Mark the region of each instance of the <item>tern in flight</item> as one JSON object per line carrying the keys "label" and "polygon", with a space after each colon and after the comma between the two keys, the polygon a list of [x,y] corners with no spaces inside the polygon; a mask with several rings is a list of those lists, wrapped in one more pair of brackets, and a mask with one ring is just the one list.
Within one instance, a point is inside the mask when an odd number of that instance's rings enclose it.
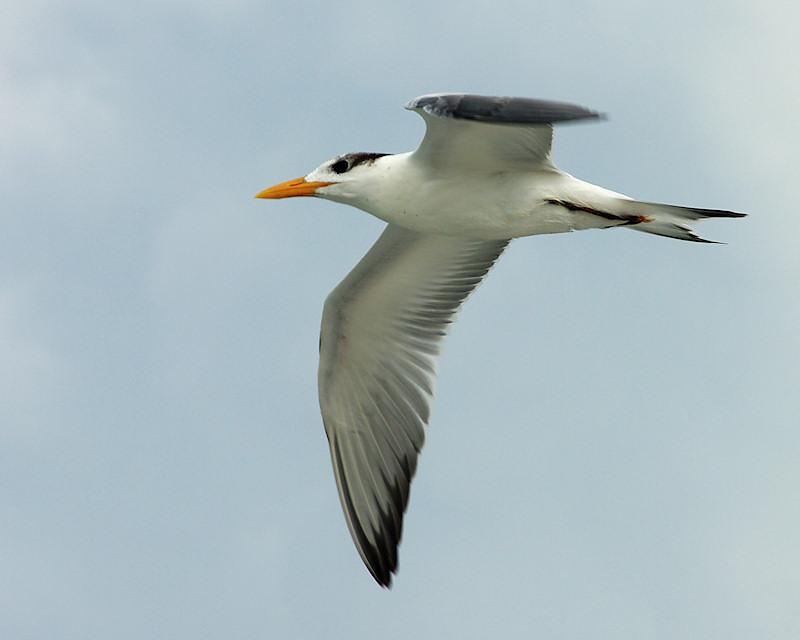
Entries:
{"label": "tern in flight", "polygon": [[513,238],[588,229],[618,227],[684,240],[706,243],[688,225],[706,218],[739,218],[744,213],[643,202],[578,179],[554,167],[550,154],[554,123],[598,118],[600,114],[576,105],[535,99],[454,94],[432,94],[413,99],[405,107],[422,115],[427,129],[419,148],[406,154],[348,153],[328,160],[305,176],[270,187],[256,197],[271,199],[310,195],[357,207],[388,223],[371,249],[326,299],[322,315],[318,380],[320,405],[340,499],[350,534],[366,567],[380,585],[388,587],[397,568],[397,552],[411,482],[424,440],[441,342],[457,311]]}

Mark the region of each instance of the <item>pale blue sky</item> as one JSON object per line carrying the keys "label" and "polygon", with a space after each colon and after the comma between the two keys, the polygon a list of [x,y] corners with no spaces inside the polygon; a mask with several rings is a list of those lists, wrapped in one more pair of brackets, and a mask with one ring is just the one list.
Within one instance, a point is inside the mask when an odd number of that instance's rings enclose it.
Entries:
{"label": "pale blue sky", "polygon": [[[797,9],[784,2],[496,2],[469,6],[453,2],[145,2],[0,2],[0,619],[0,637],[9,639],[312,638],[718,638],[800,638],[800,253],[796,225],[800,90]],[[558,129],[555,159],[570,173],[641,199],[749,212],[747,220],[705,223],[701,233],[728,245],[682,243],[621,230],[535,237],[516,242],[467,306],[446,343],[433,421],[413,489],[394,589],[380,590],[360,563],[340,511],[316,398],[317,337],[322,300],[378,236],[381,223],[355,210],[317,200],[255,201],[252,194],[273,183],[300,175],[341,151],[405,151],[416,146],[424,126],[401,106],[417,94],[451,90],[575,101],[610,114],[606,122]]]}

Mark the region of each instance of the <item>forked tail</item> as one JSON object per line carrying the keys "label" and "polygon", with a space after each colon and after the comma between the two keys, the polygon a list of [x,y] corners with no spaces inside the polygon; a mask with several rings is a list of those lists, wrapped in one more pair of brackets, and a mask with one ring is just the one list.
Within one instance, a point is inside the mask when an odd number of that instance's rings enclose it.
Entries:
{"label": "forked tail", "polygon": [[707,209],[643,202],[633,200],[619,199],[614,208],[614,213],[627,221],[622,223],[635,230],[662,236],[684,240],[699,242],[715,242],[698,237],[689,225],[694,222],[709,218],[743,218],[746,214],[723,210]]}

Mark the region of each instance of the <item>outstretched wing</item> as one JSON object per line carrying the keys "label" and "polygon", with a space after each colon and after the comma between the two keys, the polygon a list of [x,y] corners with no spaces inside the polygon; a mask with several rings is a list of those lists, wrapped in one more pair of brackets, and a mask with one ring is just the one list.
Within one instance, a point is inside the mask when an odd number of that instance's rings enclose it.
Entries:
{"label": "outstretched wing", "polygon": [[403,516],[429,416],[435,373],[435,362],[441,340],[460,305],[475,288],[507,245],[509,240],[491,241],[421,234],[390,224],[366,255],[325,300],[320,341],[319,391],[320,403],[341,502],[352,538],[367,568],[381,585],[389,586],[397,565],[397,546],[401,537]]}
{"label": "outstretched wing", "polygon": [[557,102],[515,97],[493,97],[463,94],[432,94],[416,98],[407,104],[406,108],[418,112],[426,122],[426,134],[412,158],[438,170],[468,171],[472,169],[531,169],[543,166],[551,167],[549,158],[554,123],[597,118],[600,114],[580,106]]}

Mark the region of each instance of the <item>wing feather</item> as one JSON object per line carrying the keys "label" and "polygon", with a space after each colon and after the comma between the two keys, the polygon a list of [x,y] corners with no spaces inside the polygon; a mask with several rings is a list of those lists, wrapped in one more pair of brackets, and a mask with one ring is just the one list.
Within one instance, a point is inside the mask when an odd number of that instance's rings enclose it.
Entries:
{"label": "wing feather", "polygon": [[435,376],[435,359],[445,331],[461,304],[483,278],[509,241],[485,241],[454,237],[423,235],[390,224],[369,252],[327,298],[323,313],[320,348],[319,395],[338,490],[350,533],[367,568],[379,583],[388,587],[397,566],[397,549],[402,533],[402,520],[429,416]]}
{"label": "wing feather", "polygon": [[406,108],[418,112],[426,122],[426,134],[412,158],[440,172],[453,171],[551,168],[550,155],[554,123],[599,118],[601,114],[581,106],[565,103],[525,98],[480,96],[467,94],[432,94],[416,98],[407,104]]}

